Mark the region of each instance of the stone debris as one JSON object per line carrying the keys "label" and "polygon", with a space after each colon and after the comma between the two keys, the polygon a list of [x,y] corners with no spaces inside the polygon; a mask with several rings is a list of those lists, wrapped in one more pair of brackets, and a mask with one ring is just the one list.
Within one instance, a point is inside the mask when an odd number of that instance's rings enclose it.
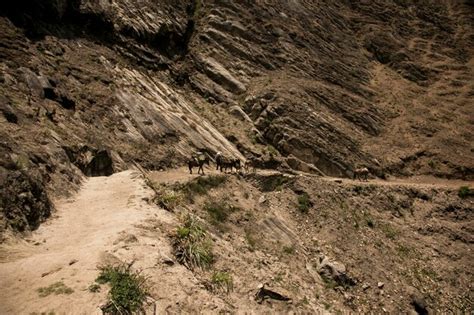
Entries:
{"label": "stone debris", "polygon": [[282,301],[286,301],[290,302],[291,298],[288,297],[270,289],[266,288],[265,287],[266,284],[259,284],[257,293],[255,295],[255,299],[260,305],[264,300],[268,299],[272,299]]}

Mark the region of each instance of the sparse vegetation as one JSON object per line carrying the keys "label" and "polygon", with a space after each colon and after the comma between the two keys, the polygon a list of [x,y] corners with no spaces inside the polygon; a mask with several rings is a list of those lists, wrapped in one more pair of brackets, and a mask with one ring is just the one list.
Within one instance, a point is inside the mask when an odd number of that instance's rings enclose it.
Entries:
{"label": "sparse vegetation", "polygon": [[177,185],[176,190],[181,190],[187,200],[191,202],[194,201],[194,197],[197,193],[197,195],[202,195],[206,194],[209,190],[217,187],[224,183],[227,179],[226,176],[218,175],[211,175],[199,177],[191,181],[184,184]]}
{"label": "sparse vegetation", "polygon": [[298,210],[302,213],[307,213],[312,206],[312,203],[309,196],[305,191],[304,193],[298,196]]}
{"label": "sparse vegetation", "polygon": [[202,268],[207,268],[214,262],[214,256],[212,252],[212,244],[207,237],[205,229],[192,217],[188,214],[185,218],[182,226],[177,229],[173,244],[176,256],[178,261],[190,269],[197,267]]}
{"label": "sparse vegetation", "polygon": [[429,167],[433,169],[434,169],[436,165],[434,161],[433,160],[429,160],[428,163]]}
{"label": "sparse vegetation", "polygon": [[13,160],[17,169],[20,170],[27,169],[30,165],[30,161],[27,155],[23,154],[19,154],[21,155],[15,155],[13,158]]}
{"label": "sparse vegetation", "polygon": [[158,191],[155,196],[154,201],[157,205],[169,211],[173,211],[180,203],[182,199],[182,195],[180,193],[176,192],[173,190],[165,189],[161,189],[163,190]]}
{"label": "sparse vegetation", "polygon": [[469,188],[468,186],[461,186],[458,191],[458,196],[463,199],[468,197],[470,196],[474,196],[474,190]]}
{"label": "sparse vegetation", "polygon": [[287,254],[288,255],[293,255],[295,252],[295,247],[292,245],[288,246],[283,246],[283,253]]}
{"label": "sparse vegetation", "polygon": [[214,224],[222,223],[225,222],[230,214],[238,209],[238,207],[236,207],[230,204],[228,200],[224,199],[223,200],[215,201],[210,201],[206,203],[205,202],[204,208],[208,213],[211,217],[211,222]]}
{"label": "sparse vegetation", "polygon": [[227,293],[231,292],[233,289],[233,279],[231,275],[227,272],[221,271],[217,271],[212,274],[211,279],[211,290],[214,291],[223,291]]}
{"label": "sparse vegetation", "polygon": [[72,288],[68,287],[61,281],[59,281],[47,287],[42,287],[36,290],[38,291],[39,297],[45,297],[50,295],[53,294],[57,295],[64,294],[68,295],[73,293],[74,291]]}
{"label": "sparse vegetation", "polygon": [[411,257],[414,253],[414,249],[408,246],[404,245],[400,245],[396,248],[398,255],[402,258],[407,258]]}
{"label": "sparse vegetation", "polygon": [[148,293],[146,285],[146,278],[138,272],[132,272],[131,265],[105,266],[100,268],[100,273],[96,280],[97,283],[102,284],[109,283],[111,288],[109,292],[109,300],[105,306],[102,309],[105,314],[131,314],[136,312],[142,310]]}
{"label": "sparse vegetation", "polygon": [[254,237],[250,230],[248,229],[246,229],[245,232],[245,238],[248,244],[251,251],[254,251],[257,243],[257,241]]}
{"label": "sparse vegetation", "polygon": [[393,240],[394,239],[399,235],[399,231],[392,227],[390,224],[386,223],[387,224],[382,224],[381,227],[382,232],[384,233],[386,237]]}
{"label": "sparse vegetation", "polygon": [[269,155],[273,157],[278,156],[278,152],[272,145],[268,145],[267,148],[267,152],[268,150]]}
{"label": "sparse vegetation", "polygon": [[282,189],[284,184],[288,183],[290,180],[289,178],[281,175],[277,175],[273,176],[269,176],[263,179],[262,180],[260,184],[261,190],[264,192],[268,192]]}

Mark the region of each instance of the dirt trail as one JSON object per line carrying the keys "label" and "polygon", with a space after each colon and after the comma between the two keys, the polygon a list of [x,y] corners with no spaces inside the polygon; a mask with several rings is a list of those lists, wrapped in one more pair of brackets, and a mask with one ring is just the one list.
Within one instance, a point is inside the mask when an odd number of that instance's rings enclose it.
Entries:
{"label": "dirt trail", "polygon": [[428,176],[416,176],[408,178],[392,178],[388,180],[376,179],[370,179],[367,181],[362,181],[349,179],[345,179],[329,177],[325,177],[324,180],[335,181],[339,181],[345,184],[356,185],[371,185],[394,186],[404,186],[424,188],[432,188],[453,189],[457,190],[462,186],[474,187],[474,182],[470,181],[456,180],[445,179]]}
{"label": "dirt trail", "polygon": [[[156,207],[147,204],[143,199],[149,196],[150,192],[139,173],[132,171],[126,171],[107,177],[95,177],[87,179],[79,193],[73,199],[56,202],[56,217],[41,226],[26,242],[3,245],[0,249],[0,314],[29,314],[33,312],[46,312],[53,310],[57,313],[92,314],[105,296],[105,293],[91,294],[87,289],[97,275],[96,266],[107,259],[107,254],[120,232],[133,230],[134,225],[156,213]],[[60,281],[75,291],[71,294],[58,296],[54,294],[40,298],[37,289]]]}

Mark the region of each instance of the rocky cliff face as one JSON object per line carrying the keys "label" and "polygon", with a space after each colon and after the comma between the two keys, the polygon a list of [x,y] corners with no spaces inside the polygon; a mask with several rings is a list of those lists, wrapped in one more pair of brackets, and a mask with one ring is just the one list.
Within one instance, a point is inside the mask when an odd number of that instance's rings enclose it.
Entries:
{"label": "rocky cliff face", "polygon": [[[205,149],[211,154],[218,151],[235,156],[277,156],[280,165],[303,169],[310,169],[334,176],[351,176],[354,167],[366,165],[377,175],[433,174],[444,177],[473,178],[472,132],[473,58],[472,3],[455,1],[283,1],[177,1],[93,0],[3,1],[0,7],[0,125],[0,161],[1,205],[5,227],[21,220],[20,229],[33,228],[50,213],[49,196],[66,193],[77,186],[83,175],[105,175],[137,163],[148,169],[166,168],[178,164],[195,149]],[[8,199],[12,195],[21,195],[39,214],[32,216],[16,211]]]}

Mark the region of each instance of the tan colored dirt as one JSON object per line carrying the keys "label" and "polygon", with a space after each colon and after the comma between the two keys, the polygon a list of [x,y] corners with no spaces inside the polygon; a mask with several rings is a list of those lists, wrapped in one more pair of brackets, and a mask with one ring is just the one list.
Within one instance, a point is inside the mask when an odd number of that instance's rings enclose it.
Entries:
{"label": "tan colored dirt", "polygon": [[[97,275],[96,268],[103,260],[118,234],[122,231],[132,231],[134,225],[151,216],[156,209],[141,199],[151,194],[144,186],[138,172],[126,171],[108,177],[94,177],[87,180],[80,191],[73,199],[60,201],[56,205],[56,217],[40,227],[26,242],[5,245],[1,247],[0,280],[1,278],[0,314],[24,314],[54,310],[59,313],[91,314],[104,298],[104,294],[92,295],[87,289]],[[67,286],[75,290],[72,294],[58,296],[54,294],[42,298],[38,296],[37,288],[46,287],[61,280]]]}

